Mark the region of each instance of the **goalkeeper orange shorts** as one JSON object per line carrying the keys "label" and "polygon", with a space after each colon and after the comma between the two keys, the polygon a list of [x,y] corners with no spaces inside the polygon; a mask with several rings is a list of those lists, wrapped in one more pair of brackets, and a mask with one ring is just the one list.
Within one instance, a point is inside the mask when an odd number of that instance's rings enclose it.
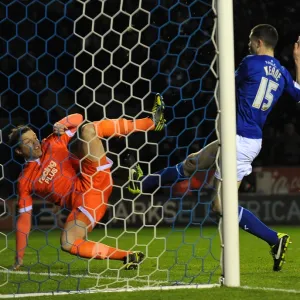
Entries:
{"label": "goalkeeper orange shorts", "polygon": [[70,196],[66,204],[67,208],[71,209],[71,212],[68,217],[66,222],[74,220],[80,220],[89,225],[91,224],[90,231],[103,217],[107,208],[107,203],[112,191],[113,182],[112,179],[110,169],[112,165],[112,161],[105,157],[101,159],[100,167],[99,163],[86,159],[81,163],[81,173],[75,181],[74,190]]}

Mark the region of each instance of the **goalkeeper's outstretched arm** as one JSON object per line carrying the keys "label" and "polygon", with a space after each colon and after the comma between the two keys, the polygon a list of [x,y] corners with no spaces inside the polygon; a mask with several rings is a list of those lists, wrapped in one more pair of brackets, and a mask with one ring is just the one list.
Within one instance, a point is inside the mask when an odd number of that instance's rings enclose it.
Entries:
{"label": "goalkeeper's outstretched arm", "polygon": [[23,259],[25,252],[25,250],[27,246],[29,234],[31,227],[31,214],[32,210],[28,211],[27,211],[20,214],[17,220],[16,227],[16,253],[14,269],[17,270],[23,265]]}
{"label": "goalkeeper's outstretched arm", "polygon": [[29,233],[31,229],[32,203],[32,198],[29,192],[26,188],[22,180],[19,182],[18,189],[19,199],[18,203],[19,211],[19,215],[16,224],[16,253],[14,269],[18,270],[23,263],[23,259],[28,242]]}

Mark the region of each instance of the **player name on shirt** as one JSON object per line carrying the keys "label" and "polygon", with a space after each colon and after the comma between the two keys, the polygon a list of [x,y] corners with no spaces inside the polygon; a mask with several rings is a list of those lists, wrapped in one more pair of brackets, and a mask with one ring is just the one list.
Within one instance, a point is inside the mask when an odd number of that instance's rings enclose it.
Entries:
{"label": "player name on shirt", "polygon": [[277,81],[279,80],[282,75],[281,73],[276,67],[269,65],[270,66],[265,66],[264,68],[266,75],[267,76],[271,76]]}
{"label": "player name on shirt", "polygon": [[39,178],[39,182],[42,183],[44,182],[48,184],[50,183],[55,175],[58,171],[56,167],[57,163],[52,160],[51,160],[47,167],[43,170],[42,176]]}

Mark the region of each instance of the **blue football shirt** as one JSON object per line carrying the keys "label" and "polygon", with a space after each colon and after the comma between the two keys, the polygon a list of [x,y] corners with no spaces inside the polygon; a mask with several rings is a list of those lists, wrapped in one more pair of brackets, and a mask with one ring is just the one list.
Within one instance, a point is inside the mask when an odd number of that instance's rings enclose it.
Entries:
{"label": "blue football shirt", "polygon": [[292,98],[298,102],[300,101],[300,85],[293,81],[291,74],[284,68],[276,58],[265,55],[250,55],[245,57],[236,71],[235,77],[236,83],[237,117],[237,134],[247,138],[258,139],[262,138],[262,130],[268,115],[284,91],[286,91]]}

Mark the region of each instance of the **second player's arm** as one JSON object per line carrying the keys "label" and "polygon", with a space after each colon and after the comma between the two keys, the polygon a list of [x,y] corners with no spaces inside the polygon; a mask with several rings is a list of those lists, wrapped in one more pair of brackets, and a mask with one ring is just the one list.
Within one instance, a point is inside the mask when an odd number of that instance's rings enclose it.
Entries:
{"label": "second player's arm", "polygon": [[300,63],[299,61],[296,65],[296,81],[300,86]]}
{"label": "second player's arm", "polygon": [[300,86],[300,37],[299,37],[297,42],[294,45],[293,55],[295,63],[296,69],[296,81]]}
{"label": "second player's arm", "polygon": [[286,82],[285,86],[285,90],[293,99],[299,103],[300,101],[300,36],[297,41],[294,45],[293,54],[296,70],[296,81],[294,81],[290,73],[284,68],[282,68],[283,72]]}

